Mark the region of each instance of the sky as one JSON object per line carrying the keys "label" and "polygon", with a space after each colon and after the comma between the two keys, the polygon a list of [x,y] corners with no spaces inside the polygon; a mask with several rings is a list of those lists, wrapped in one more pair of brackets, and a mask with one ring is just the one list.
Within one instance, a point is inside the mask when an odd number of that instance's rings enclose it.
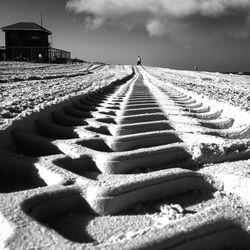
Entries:
{"label": "sky", "polygon": [[[43,26],[52,32],[52,47],[71,51],[72,58],[76,57],[88,61],[95,62],[95,61],[118,64],[135,64],[139,54],[144,65],[193,70],[196,65],[200,70],[215,71],[250,71],[250,0],[0,0],[0,28],[18,22],[35,22],[40,24],[40,17],[41,9],[43,14]],[[0,31],[0,46],[5,44],[4,32]]]}

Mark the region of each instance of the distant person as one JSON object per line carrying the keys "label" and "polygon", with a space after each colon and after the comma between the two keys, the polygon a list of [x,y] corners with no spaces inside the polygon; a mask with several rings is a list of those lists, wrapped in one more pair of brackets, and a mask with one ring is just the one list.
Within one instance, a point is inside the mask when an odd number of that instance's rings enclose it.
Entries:
{"label": "distant person", "polygon": [[195,71],[198,71],[198,67],[196,66],[194,67]]}
{"label": "distant person", "polygon": [[42,62],[43,58],[41,53],[40,52],[38,56],[39,62]]}
{"label": "distant person", "polygon": [[137,65],[141,66],[141,58],[142,57],[138,56],[137,61]]}

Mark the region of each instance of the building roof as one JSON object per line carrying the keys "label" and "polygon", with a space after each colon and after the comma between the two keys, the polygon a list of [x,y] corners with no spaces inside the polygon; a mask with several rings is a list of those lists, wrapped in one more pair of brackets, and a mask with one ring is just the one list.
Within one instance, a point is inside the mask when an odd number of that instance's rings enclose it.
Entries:
{"label": "building roof", "polygon": [[50,35],[51,33],[50,31],[37,24],[33,22],[18,22],[20,23],[16,23],[8,26],[2,27],[3,32],[4,31],[19,30],[23,30],[38,31],[42,31]]}

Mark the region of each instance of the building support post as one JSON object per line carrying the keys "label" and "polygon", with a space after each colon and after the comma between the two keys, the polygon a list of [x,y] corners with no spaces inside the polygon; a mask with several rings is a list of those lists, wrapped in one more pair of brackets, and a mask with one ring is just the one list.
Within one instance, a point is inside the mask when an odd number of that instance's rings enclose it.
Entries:
{"label": "building support post", "polygon": [[33,60],[33,54],[32,47],[30,48],[31,56],[31,63]]}

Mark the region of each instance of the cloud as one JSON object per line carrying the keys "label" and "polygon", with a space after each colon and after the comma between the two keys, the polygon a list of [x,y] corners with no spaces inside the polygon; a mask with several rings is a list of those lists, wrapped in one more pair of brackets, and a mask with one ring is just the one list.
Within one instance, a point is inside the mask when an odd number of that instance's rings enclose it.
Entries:
{"label": "cloud", "polygon": [[174,24],[174,20],[178,23],[184,22],[194,16],[198,16],[202,18],[218,19],[232,16],[236,13],[244,13],[246,23],[250,12],[250,0],[132,0],[68,0],[66,6],[67,9],[76,13],[83,13],[86,17],[86,27],[90,29],[96,29],[106,25],[114,26],[115,23],[120,27],[129,27],[128,31],[142,24],[151,36],[163,36],[169,34],[169,30],[174,30],[170,26]]}
{"label": "cloud", "polygon": [[[145,25],[148,33],[151,36],[161,37],[165,35],[169,36],[170,39],[175,38],[172,40],[184,40],[185,33],[189,32],[188,26],[183,22],[169,18],[164,18],[156,19],[158,18],[154,18],[148,20]],[[182,34],[183,36],[179,35]]]}
{"label": "cloud", "polygon": [[245,40],[249,38],[249,32],[245,31],[229,31],[227,32],[226,30],[225,35],[225,37],[229,39],[238,41],[241,40]]}
{"label": "cloud", "polygon": [[67,8],[78,13],[84,12],[94,14],[92,15],[107,17],[124,15],[132,13],[149,13],[153,15],[168,15],[180,17],[195,14],[200,14],[206,16],[217,16],[221,15],[226,14],[232,10],[246,9],[250,9],[250,0],[182,0],[132,0],[134,1],[128,0],[67,0]]}
{"label": "cloud", "polygon": [[158,36],[160,37],[168,33],[167,32],[165,25],[164,24],[164,23],[158,20],[152,19],[153,20],[149,20],[149,21],[146,25],[147,30],[151,36]]}
{"label": "cloud", "polygon": [[85,25],[87,29],[91,30],[95,30],[99,28],[104,25],[104,19],[100,18],[94,18],[94,19],[89,17],[88,15],[85,19]]}
{"label": "cloud", "polygon": [[250,29],[250,12],[246,20],[246,24],[248,28],[249,27]]}

